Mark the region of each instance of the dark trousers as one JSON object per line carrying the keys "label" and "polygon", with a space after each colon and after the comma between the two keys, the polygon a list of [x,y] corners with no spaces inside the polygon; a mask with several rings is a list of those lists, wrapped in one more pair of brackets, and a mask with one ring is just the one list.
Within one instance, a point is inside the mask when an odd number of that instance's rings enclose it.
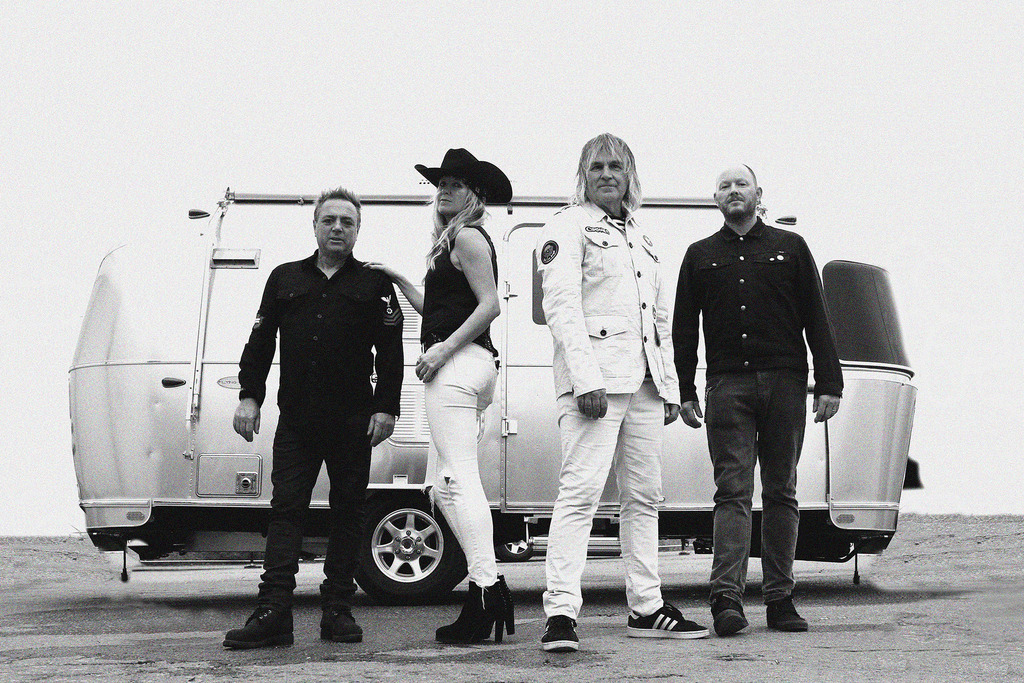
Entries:
{"label": "dark trousers", "polygon": [[751,515],[755,463],[760,463],[763,510],[761,530],[763,579],[762,592],[765,602],[790,596],[794,586],[793,567],[799,523],[799,510],[796,495],[797,469],[807,416],[807,374],[802,372],[783,369],[718,375],[708,378],[706,401],[706,427],[716,486],[714,514],[714,556],[711,577],[711,598],[724,594],[741,603],[745,587],[751,540]]}
{"label": "dark trousers", "polygon": [[325,579],[320,588],[324,606],[348,605],[355,590],[354,573],[364,525],[366,492],[368,482],[371,450],[367,433],[368,419],[358,418],[329,429],[298,427],[282,416],[275,435],[271,478],[273,489],[264,568],[259,589],[259,604],[287,608],[291,606],[303,536],[303,524],[322,463],[326,463],[330,484],[330,533],[324,565]]}

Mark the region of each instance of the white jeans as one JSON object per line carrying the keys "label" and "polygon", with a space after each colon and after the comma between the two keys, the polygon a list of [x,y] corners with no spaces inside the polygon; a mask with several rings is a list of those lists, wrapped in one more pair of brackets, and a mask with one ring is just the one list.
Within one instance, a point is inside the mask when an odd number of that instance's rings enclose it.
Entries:
{"label": "white jeans", "polygon": [[456,352],[425,387],[425,408],[431,435],[427,472],[427,484],[432,486],[432,498],[441,510],[457,538],[467,559],[469,579],[481,587],[492,586],[497,580],[497,570],[493,544],[493,528],[490,508],[481,483],[478,461],[478,440],[481,413],[492,401],[497,375],[494,359],[491,353],[475,343],[469,343]]}
{"label": "white jeans", "polygon": [[649,615],[663,605],[658,567],[658,510],[661,500],[661,454],[664,425],[664,403],[652,381],[647,379],[635,394],[608,394],[608,410],[605,417],[595,420],[581,415],[572,392],[558,397],[559,419],[563,458],[558,493],[551,523],[546,561],[546,589],[543,599],[546,616],[566,615],[576,620],[582,605],[581,582],[593,518],[611,468],[614,464],[620,500],[620,540],[625,569],[626,596],[629,608],[640,615]]}

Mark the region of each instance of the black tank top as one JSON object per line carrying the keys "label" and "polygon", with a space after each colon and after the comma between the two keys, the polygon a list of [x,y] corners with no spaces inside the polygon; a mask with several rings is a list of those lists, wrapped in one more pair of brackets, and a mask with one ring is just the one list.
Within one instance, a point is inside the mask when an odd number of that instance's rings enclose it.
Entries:
{"label": "black tank top", "polygon": [[[446,248],[437,257],[424,278],[424,297],[421,330],[421,342],[425,348],[446,339],[465,322],[479,303],[464,273],[452,265],[450,249]],[[498,276],[496,255],[492,240],[480,226],[466,226],[462,229],[478,229],[489,245],[495,284]],[[472,341],[487,349],[497,356],[497,352],[492,343],[488,329]]]}

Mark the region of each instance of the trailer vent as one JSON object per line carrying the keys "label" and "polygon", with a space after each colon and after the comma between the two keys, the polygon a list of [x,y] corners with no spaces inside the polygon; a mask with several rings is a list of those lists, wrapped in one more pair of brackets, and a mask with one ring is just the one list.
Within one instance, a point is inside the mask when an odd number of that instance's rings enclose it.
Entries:
{"label": "trailer vent", "polygon": [[403,387],[400,405],[401,415],[396,423],[395,428],[390,440],[401,444],[426,446],[429,442],[429,430],[426,419],[424,397],[424,387],[421,383]]}
{"label": "trailer vent", "polygon": [[404,318],[403,335],[403,341],[419,343],[420,339],[420,316],[401,291],[397,291],[397,295]]}
{"label": "trailer vent", "polygon": [[259,266],[260,249],[248,249],[214,248],[211,260],[211,268],[252,269],[257,269]]}

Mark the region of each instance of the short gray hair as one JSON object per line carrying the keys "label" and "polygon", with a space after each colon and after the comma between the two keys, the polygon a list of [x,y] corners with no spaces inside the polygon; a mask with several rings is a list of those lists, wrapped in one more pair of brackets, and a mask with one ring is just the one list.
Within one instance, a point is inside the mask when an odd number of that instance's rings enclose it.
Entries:
{"label": "short gray hair", "polygon": [[355,207],[357,215],[357,228],[361,220],[361,203],[358,197],[353,193],[343,187],[336,187],[338,188],[323,191],[320,195],[315,204],[314,211],[314,221],[317,220],[320,208],[326,201],[333,200],[343,200],[349,202]]}

